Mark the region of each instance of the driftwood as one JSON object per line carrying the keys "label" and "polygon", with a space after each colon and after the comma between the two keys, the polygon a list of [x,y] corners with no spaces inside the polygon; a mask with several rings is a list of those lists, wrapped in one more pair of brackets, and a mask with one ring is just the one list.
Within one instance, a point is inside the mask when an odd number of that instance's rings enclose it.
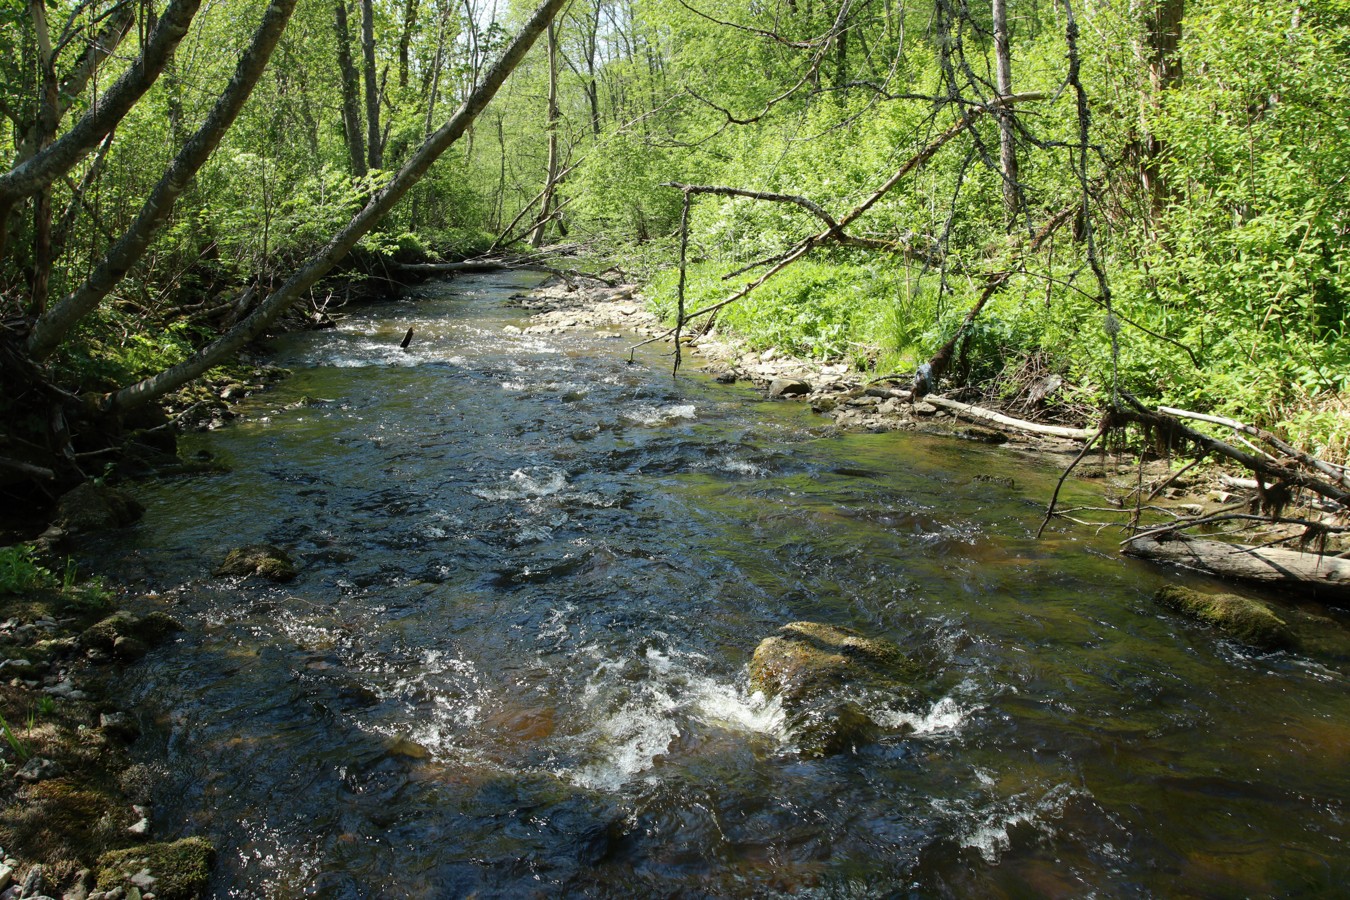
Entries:
{"label": "driftwood", "polygon": [[575,270],[563,269],[547,265],[537,257],[519,256],[492,257],[455,262],[437,263],[395,264],[390,267],[398,273],[423,277],[430,277],[468,272],[485,272],[503,270],[535,271],[553,275],[566,279],[589,279],[613,288],[618,282],[602,276]]}
{"label": "driftwood", "polygon": [[1098,433],[1096,429],[1078,428],[1040,424],[1010,417],[980,407],[940,397],[929,396],[924,398],[925,402],[948,410],[961,417],[984,423],[991,423],[1031,433],[1085,441],[1093,437]]}
{"label": "driftwood", "polygon": [[1124,552],[1128,555],[1151,560],[1170,562],[1218,576],[1289,587],[1307,587],[1321,596],[1350,597],[1350,560],[1278,548],[1262,548],[1170,535],[1151,534],[1134,538],[1126,544]]}

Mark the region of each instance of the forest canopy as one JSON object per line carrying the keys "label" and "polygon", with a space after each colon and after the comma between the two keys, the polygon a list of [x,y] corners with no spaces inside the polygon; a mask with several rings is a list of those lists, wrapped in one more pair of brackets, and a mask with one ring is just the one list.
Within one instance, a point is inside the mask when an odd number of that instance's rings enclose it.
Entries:
{"label": "forest canopy", "polygon": [[1280,428],[1315,452],[1344,457],[1349,440],[1350,336],[1346,332],[1350,214],[1350,1],[1068,0],[843,0],[732,4],[701,0],[557,0],[537,7],[500,0],[217,1],[0,0],[0,344],[9,432],[0,451],[10,470],[79,456],[82,417],[142,403],[205,370],[188,362],[230,335],[235,350],[291,306],[322,308],[347,283],[397,264],[549,245],[639,274],[655,304],[673,313],[684,185],[734,189],[689,194],[687,301],[692,309],[725,299],[807,243],[790,265],[717,315],[754,347],[776,346],[881,372],[913,371],[960,331],[948,377],[996,395],[1045,372],[1063,376],[1073,403],[1109,404],[1120,391]]}

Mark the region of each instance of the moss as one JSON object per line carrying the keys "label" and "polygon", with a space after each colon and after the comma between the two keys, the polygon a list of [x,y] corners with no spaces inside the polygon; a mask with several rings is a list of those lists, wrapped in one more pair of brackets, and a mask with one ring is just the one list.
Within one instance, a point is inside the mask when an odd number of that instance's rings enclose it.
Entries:
{"label": "moss", "polygon": [[87,858],[124,839],[124,831],[131,823],[129,811],[118,797],[86,784],[77,784],[65,778],[40,782],[22,791],[19,802],[9,803],[0,816],[0,834],[6,850],[19,856],[47,863],[65,859]]}
{"label": "moss", "polygon": [[1207,594],[1177,586],[1167,586],[1156,592],[1155,601],[1188,617],[1211,626],[1244,643],[1262,649],[1278,649],[1292,646],[1294,641],[1286,623],[1261,602],[1231,594]]}
{"label": "moss", "polygon": [[144,508],[138,501],[121,491],[93,482],[84,482],[61,497],[58,502],[57,519],[67,530],[74,532],[89,532],[106,530],[123,526],[136,521],[143,515]]}
{"label": "moss", "polygon": [[855,698],[866,694],[911,699],[918,695],[910,684],[921,670],[892,643],[866,637],[849,629],[812,622],[796,622],[785,626],[758,645],[750,664],[750,687],[781,699],[788,725],[799,750],[807,756],[823,756],[843,752],[876,739],[881,730]]}
{"label": "moss", "polygon": [[209,881],[214,849],[208,841],[199,837],[191,837],[170,843],[157,843],[103,854],[98,860],[97,889],[105,891],[118,887],[127,888],[133,886],[152,891],[161,900],[190,900],[201,895]]}
{"label": "moss", "polygon": [[182,625],[165,613],[155,611],[141,617],[126,611],[120,611],[103,619],[83,632],[79,641],[85,648],[114,652],[119,656],[132,657],[142,654],[151,647],[161,642],[171,633],[182,629]]}
{"label": "moss", "polygon": [[292,580],[298,575],[295,565],[286,552],[272,545],[261,544],[247,546],[231,550],[222,564],[212,573],[216,576],[236,576],[247,577],[255,574],[276,582],[284,582]]}
{"label": "moss", "polygon": [[782,695],[790,699],[838,687],[860,676],[870,680],[903,681],[917,675],[917,667],[903,656],[899,648],[889,642],[868,638],[851,629],[811,622],[794,622],[780,628],[777,634],[764,640],[755,651],[750,666],[750,682],[753,689],[762,691],[769,696]]}

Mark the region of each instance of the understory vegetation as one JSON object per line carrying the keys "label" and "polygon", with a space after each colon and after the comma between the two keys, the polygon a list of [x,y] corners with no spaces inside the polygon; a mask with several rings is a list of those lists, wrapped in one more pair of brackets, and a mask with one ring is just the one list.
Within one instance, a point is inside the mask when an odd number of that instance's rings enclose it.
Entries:
{"label": "understory vegetation", "polygon": [[[688,200],[686,311],[721,302],[796,254],[779,272],[717,314],[717,326],[762,347],[850,363],[873,374],[912,372],[962,329],[958,358],[946,377],[997,398],[1029,372],[1062,375],[1074,401],[1110,405],[1122,392],[1277,429],[1316,454],[1343,460],[1350,445],[1350,335],[1345,324],[1350,284],[1350,1],[994,0],[990,3],[784,0],[750,6],[683,0],[550,0],[536,12],[522,4],[423,0],[157,2],[5,0],[0,11],[0,149],[11,166],[0,178],[0,319],[4,480],[83,473],[93,418],[147,401],[220,362],[200,355],[220,335],[252,338],[286,306],[317,317],[359,284],[396,288],[399,264],[550,246],[637,274],[668,317],[676,310],[682,210]],[[81,132],[127,79],[151,68],[141,96],[101,131]],[[424,172],[402,172],[461,117]],[[335,258],[298,289],[287,280],[327,253]],[[164,54],[157,35],[176,22],[180,39]],[[157,377],[200,360],[184,377]],[[240,87],[249,61],[262,66]]]}

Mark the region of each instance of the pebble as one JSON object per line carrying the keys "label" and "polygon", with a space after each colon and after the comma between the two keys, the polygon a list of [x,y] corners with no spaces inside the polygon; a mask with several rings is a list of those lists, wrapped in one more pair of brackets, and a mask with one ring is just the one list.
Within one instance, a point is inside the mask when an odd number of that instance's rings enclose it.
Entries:
{"label": "pebble", "polygon": [[[66,772],[64,767],[52,760],[41,757],[32,757],[16,773],[16,779],[30,783],[34,783],[58,777]],[[25,890],[25,896],[29,892]]]}
{"label": "pebble", "polygon": [[7,865],[0,865],[0,890],[7,888],[13,879],[13,868]]}

